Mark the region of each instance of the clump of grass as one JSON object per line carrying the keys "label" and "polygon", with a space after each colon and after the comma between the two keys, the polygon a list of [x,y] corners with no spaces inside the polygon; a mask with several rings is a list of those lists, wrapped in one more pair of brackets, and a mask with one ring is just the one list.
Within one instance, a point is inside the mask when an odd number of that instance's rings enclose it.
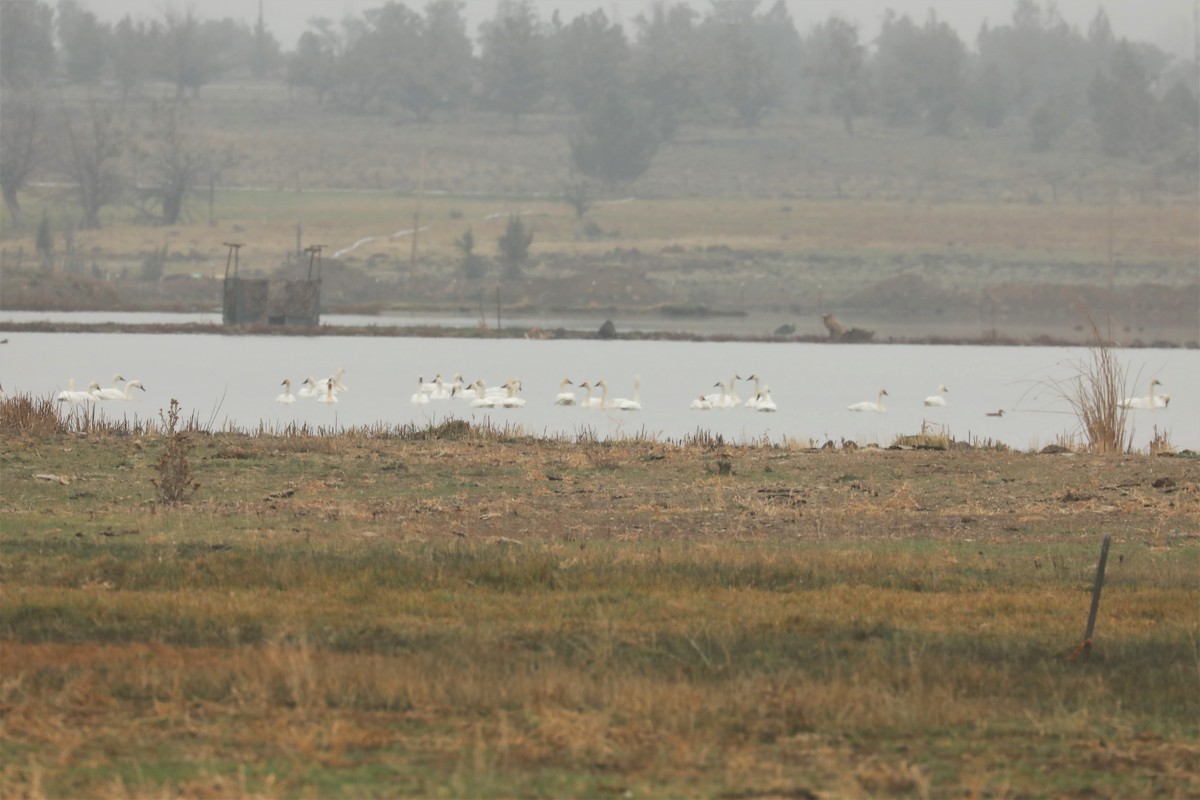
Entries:
{"label": "clump of grass", "polygon": [[891,446],[900,448],[909,447],[917,449],[948,450],[953,445],[953,439],[947,427],[942,425],[933,425],[923,420],[921,432],[916,435],[898,435],[893,441]]}
{"label": "clump of grass", "polygon": [[1126,376],[1124,368],[1118,363],[1111,344],[1092,322],[1088,359],[1078,361],[1076,376],[1060,384],[1055,384],[1056,391],[1067,401],[1079,422],[1090,452],[1103,454],[1125,452],[1128,446],[1127,413],[1121,404],[1126,389]]}
{"label": "clump of grass", "polygon": [[185,502],[191,498],[200,487],[198,482],[193,481],[188,456],[193,446],[187,430],[177,430],[180,417],[180,407],[178,401],[172,397],[166,413],[160,412],[167,438],[164,451],[156,465],[158,478],[152,478],[151,482],[156,487],[159,503],[166,505],[171,505]]}
{"label": "clump of grass", "polygon": [[1149,451],[1150,455],[1171,454],[1175,453],[1175,448],[1170,441],[1169,432],[1165,430],[1160,432],[1156,424],[1153,429],[1153,435],[1149,445]]}
{"label": "clump of grass", "polygon": [[18,394],[0,402],[0,432],[11,435],[44,436],[66,432],[68,428],[67,422],[60,416],[56,401],[49,398],[33,398],[28,395]]}

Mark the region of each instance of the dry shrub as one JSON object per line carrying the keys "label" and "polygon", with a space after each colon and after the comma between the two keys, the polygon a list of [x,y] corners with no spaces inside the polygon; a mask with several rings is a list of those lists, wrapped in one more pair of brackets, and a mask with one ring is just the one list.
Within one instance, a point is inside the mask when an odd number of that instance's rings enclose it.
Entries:
{"label": "dry shrub", "polygon": [[1160,432],[1156,424],[1153,429],[1153,435],[1149,445],[1149,453],[1153,455],[1167,454],[1171,454],[1175,453],[1175,449],[1170,441],[1169,432],[1165,430]]}
{"label": "dry shrub", "polygon": [[182,503],[190,499],[201,485],[193,481],[188,459],[188,455],[193,446],[186,430],[177,430],[180,416],[180,408],[177,399],[171,399],[168,410],[164,414],[160,412],[167,437],[165,450],[156,465],[158,478],[150,480],[156,488],[159,502],[166,505]]}
{"label": "dry shrub", "polygon": [[1127,413],[1121,404],[1126,388],[1125,369],[1118,363],[1110,341],[1103,337],[1096,325],[1092,322],[1089,359],[1078,361],[1076,375],[1064,383],[1054,383],[1054,388],[1070,405],[1080,424],[1090,452],[1104,454],[1125,452],[1128,446]]}
{"label": "dry shrub", "polygon": [[19,394],[0,402],[0,432],[11,435],[45,436],[63,433],[68,430],[67,422],[59,414],[58,404],[54,400],[47,398],[34,399],[27,395]]}

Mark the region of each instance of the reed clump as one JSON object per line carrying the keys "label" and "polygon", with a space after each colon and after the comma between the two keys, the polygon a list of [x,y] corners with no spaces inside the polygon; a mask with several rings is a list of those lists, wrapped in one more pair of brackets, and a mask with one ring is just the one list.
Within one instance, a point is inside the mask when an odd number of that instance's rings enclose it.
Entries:
{"label": "reed clump", "polygon": [[66,433],[70,427],[68,422],[60,412],[57,401],[47,397],[35,398],[25,394],[18,394],[0,401],[0,432],[9,436],[23,436],[42,437]]}
{"label": "reed clump", "polygon": [[1076,375],[1064,383],[1056,384],[1057,391],[1068,402],[1078,421],[1089,451],[1100,454],[1123,453],[1129,448],[1129,437],[1127,429],[1127,412],[1122,403],[1126,388],[1126,372],[1117,359],[1111,342],[1104,336],[1093,322],[1087,359],[1078,361]]}

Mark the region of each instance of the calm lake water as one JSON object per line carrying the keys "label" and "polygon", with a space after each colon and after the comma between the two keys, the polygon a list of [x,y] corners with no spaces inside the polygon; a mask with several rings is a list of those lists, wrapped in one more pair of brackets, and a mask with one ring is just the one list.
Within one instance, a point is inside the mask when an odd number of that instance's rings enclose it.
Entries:
{"label": "calm lake water", "polygon": [[[0,382],[6,390],[45,396],[66,388],[69,377],[82,389],[93,380],[108,387],[115,372],[146,385],[130,402],[112,401],[99,406],[105,415],[156,419],[173,397],[190,413],[217,427],[281,427],[295,421],[328,428],[408,423],[425,424],[455,418],[518,427],[529,433],[576,435],[589,430],[602,438],[645,434],[675,440],[704,429],[734,442],[800,440],[890,444],[896,435],[919,433],[924,422],[940,425],[958,439],[997,440],[1019,449],[1043,445],[1078,431],[1075,419],[1053,385],[1069,379],[1090,355],[1084,348],[797,344],[787,343],[440,339],[12,332],[0,349]],[[1156,425],[1178,448],[1200,449],[1200,351],[1179,349],[1118,351],[1131,379],[1127,394],[1147,395],[1149,380],[1156,376],[1173,399],[1166,410],[1131,412],[1134,447],[1145,449]],[[512,377],[523,381],[524,409],[479,410],[454,399],[417,407],[409,403],[420,375],[429,380],[438,372],[497,385]],[[690,400],[732,374],[761,374],[780,410],[772,415],[744,409],[689,411]],[[561,378],[608,382],[611,397],[632,397],[634,376],[640,375],[642,411],[589,410],[552,405]],[[275,403],[282,379],[325,378],[343,366],[348,391],[330,406],[303,399],[288,407]],[[887,388],[886,413],[853,413],[846,406],[875,398],[879,388]],[[943,383],[949,387],[945,408],[924,407],[922,400]],[[737,385],[743,400],[753,393],[752,383]],[[1004,408],[1003,418],[986,414]]]}

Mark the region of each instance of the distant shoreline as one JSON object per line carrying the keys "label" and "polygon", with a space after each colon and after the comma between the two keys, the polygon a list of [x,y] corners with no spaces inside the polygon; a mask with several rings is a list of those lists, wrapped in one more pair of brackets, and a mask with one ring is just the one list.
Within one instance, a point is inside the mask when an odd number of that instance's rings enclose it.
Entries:
{"label": "distant shoreline", "polygon": [[[426,325],[404,326],[360,326],[330,325],[308,326],[254,325],[229,327],[219,324],[191,323],[73,323],[33,321],[29,322],[0,322],[0,333],[110,333],[133,334],[291,336],[304,337],[323,336],[358,337],[578,340],[737,342],[772,342],[840,345],[848,343],[817,335],[747,335],[728,333],[703,333],[683,331],[620,331],[606,337],[593,330],[579,330],[514,327],[493,328]],[[1021,337],[990,333],[978,336],[957,336],[935,335],[878,338],[857,344],[891,345],[1030,346],[1087,347],[1091,342],[1084,337],[1073,339],[1042,334]],[[1200,349],[1198,342],[1157,341],[1149,342],[1137,340],[1131,342],[1116,342],[1116,346],[1131,349]]]}

